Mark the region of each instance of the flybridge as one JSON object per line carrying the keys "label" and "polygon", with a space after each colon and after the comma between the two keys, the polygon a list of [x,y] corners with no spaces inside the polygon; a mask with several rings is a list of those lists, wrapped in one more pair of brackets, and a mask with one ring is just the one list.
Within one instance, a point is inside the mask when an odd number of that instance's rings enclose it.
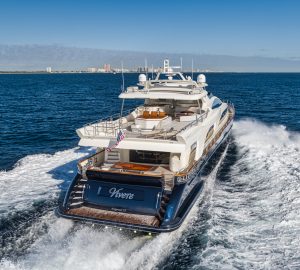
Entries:
{"label": "flybridge", "polygon": [[154,80],[148,80],[146,74],[140,74],[138,86],[127,87],[126,91],[120,94],[119,98],[126,99],[162,99],[187,100],[196,100],[200,99],[206,95],[205,87],[207,86],[205,76],[202,74],[198,75],[197,81],[192,80],[190,76],[185,77],[181,72],[174,70],[181,67],[170,67],[169,60],[164,60],[164,65],[163,69],[159,72]]}

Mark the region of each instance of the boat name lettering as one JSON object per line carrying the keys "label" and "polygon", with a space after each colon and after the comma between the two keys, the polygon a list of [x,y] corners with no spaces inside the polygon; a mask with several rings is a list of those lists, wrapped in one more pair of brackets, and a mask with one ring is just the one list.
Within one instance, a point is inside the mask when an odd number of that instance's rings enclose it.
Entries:
{"label": "boat name lettering", "polygon": [[134,199],[134,195],[136,194],[130,193],[120,192],[124,189],[122,188],[118,189],[114,187],[109,189],[110,197],[113,198],[118,198],[123,199],[130,200]]}
{"label": "boat name lettering", "polygon": [[193,179],[196,175],[197,177],[198,171],[198,165],[191,169],[191,171],[189,172],[190,173],[184,176],[178,176],[177,178],[177,182],[179,183],[183,183]]}

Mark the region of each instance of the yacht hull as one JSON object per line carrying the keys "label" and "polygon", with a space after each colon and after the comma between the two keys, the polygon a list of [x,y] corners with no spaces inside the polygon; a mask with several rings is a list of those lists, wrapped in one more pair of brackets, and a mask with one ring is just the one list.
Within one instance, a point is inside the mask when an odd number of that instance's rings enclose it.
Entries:
{"label": "yacht hull", "polygon": [[[69,210],[67,202],[71,192],[74,192],[76,184],[81,179],[81,175],[77,175],[70,186],[64,200],[56,210],[58,216],[74,220],[102,224],[108,226],[118,227],[136,231],[141,231],[155,233],[170,232],[179,228],[204,189],[204,180],[200,177],[205,166],[211,159],[222,145],[226,144],[233,122],[233,117],[226,126],[219,137],[202,158],[194,166],[184,178],[177,176],[175,180],[176,184],[171,194],[165,194],[159,185],[151,187],[148,185],[136,187],[129,187],[123,184],[118,183],[118,187],[125,190],[125,195],[119,195],[127,197],[131,194],[142,196],[143,193],[148,195],[146,204],[141,206],[139,200],[127,202],[126,210],[123,211],[119,206],[112,205],[108,198],[106,198],[105,205],[101,205],[101,209],[97,209],[97,196],[94,195],[97,189],[95,178],[87,181],[90,185],[89,181],[93,181],[93,188],[94,192],[84,199],[84,203],[81,207]],[[163,203],[164,197],[168,197],[168,201],[163,213],[159,210],[159,206]],[[156,219],[160,215],[164,216],[160,220]],[[111,182],[106,184],[109,188]],[[104,185],[102,181],[101,187]]]}

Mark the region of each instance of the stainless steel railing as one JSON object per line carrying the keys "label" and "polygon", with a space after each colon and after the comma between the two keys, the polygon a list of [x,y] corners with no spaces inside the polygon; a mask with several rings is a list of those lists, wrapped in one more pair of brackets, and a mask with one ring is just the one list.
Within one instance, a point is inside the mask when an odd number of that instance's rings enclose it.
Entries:
{"label": "stainless steel railing", "polygon": [[196,119],[188,124],[189,125],[184,126],[181,130],[177,131],[179,132],[175,135],[177,135],[187,129],[195,125],[198,125],[201,121],[202,123],[207,116],[208,115],[208,111],[206,111],[206,112],[198,116],[196,114]]}
{"label": "stainless steel railing", "polygon": [[97,136],[102,135],[107,136],[111,136],[115,137],[118,134],[119,130],[126,127],[127,126],[122,123],[122,117],[134,111],[136,110],[134,109],[129,109],[125,111],[124,111],[122,116],[120,115],[122,114],[118,113],[112,115],[87,124],[83,127],[85,135],[90,136]]}
{"label": "stainless steel railing", "polygon": [[[94,137],[116,137],[121,129],[126,129],[131,122],[122,123],[122,119],[120,114],[115,114],[110,116],[88,124],[83,127],[84,131],[84,135]],[[196,119],[191,122],[179,130],[174,132],[163,130],[160,132],[152,134],[144,134],[140,131],[141,132],[128,132],[126,136],[128,138],[154,139],[161,140],[176,140],[176,136],[185,130],[204,121],[207,116],[208,112],[206,112],[200,115],[196,115]],[[131,109],[124,112],[124,116],[135,110]]]}

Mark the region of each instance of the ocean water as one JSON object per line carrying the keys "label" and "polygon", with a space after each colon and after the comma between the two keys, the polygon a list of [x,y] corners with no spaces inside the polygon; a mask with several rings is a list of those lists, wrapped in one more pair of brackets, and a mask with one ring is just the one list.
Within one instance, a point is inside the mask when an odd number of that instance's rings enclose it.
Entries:
{"label": "ocean water", "polygon": [[[88,74],[0,75],[0,244],[0,269],[183,269],[300,269],[300,78],[300,74],[253,74],[236,73],[214,74],[208,73],[208,89],[223,100],[234,102],[237,113],[229,144],[212,164],[212,168],[205,176],[205,191],[179,230],[153,237],[145,236],[134,237],[129,232],[78,223],[58,218],[53,213],[60,191],[66,189],[76,172],[76,161],[89,154],[94,149],[77,147],[78,139],[74,130],[84,124],[120,110],[121,103],[117,98],[122,83],[120,74]],[[138,74],[125,74],[125,85],[135,84]],[[125,105],[127,109],[139,103],[132,100]]]}

